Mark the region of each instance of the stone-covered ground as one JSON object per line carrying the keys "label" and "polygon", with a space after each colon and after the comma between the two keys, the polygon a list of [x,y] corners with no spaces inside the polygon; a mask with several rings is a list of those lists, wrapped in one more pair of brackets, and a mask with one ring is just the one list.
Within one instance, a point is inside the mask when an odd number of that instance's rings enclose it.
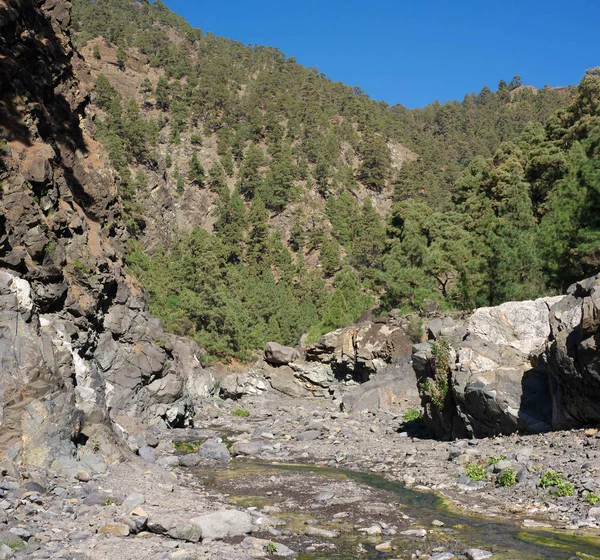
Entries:
{"label": "stone-covered ground", "polygon": [[[332,550],[331,554],[352,536],[358,558],[362,539],[394,558],[465,558],[469,543],[446,534],[429,519],[414,519],[401,504],[392,503],[375,490],[349,480],[315,479],[315,488],[290,486],[278,476],[263,480],[215,475],[231,469],[226,448],[217,442],[223,437],[232,455],[271,462],[315,464],[374,472],[421,490],[430,489],[446,497],[462,511],[517,520],[523,527],[546,526],[597,535],[600,510],[589,503],[598,491],[599,441],[595,429],[442,443],[428,438],[417,422],[403,423],[402,411],[355,414],[340,412],[339,405],[326,398],[293,399],[270,394],[234,401],[206,400],[196,419],[205,428],[132,433],[128,441],[137,454],[101,474],[78,473],[77,477],[51,475],[35,470],[20,472],[7,463],[3,465],[0,540],[10,547],[0,549],[0,557],[98,559],[184,559],[267,558],[285,554]],[[574,496],[559,497],[538,485],[542,474],[552,468],[574,487]],[[483,480],[475,483],[466,476],[468,462],[487,464],[492,460],[498,464],[489,466]],[[499,470],[513,468],[520,482],[509,488],[498,487],[494,482]],[[269,500],[252,507],[241,498],[255,495],[259,487]],[[284,523],[292,505],[297,508],[294,522]],[[190,441],[189,445],[174,445],[173,441]]]}

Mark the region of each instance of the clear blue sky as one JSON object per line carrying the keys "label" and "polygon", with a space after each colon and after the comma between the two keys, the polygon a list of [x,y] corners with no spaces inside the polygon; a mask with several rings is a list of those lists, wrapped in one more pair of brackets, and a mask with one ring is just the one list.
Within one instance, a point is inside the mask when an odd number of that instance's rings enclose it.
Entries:
{"label": "clear blue sky", "polygon": [[460,1],[434,0],[427,2],[396,0],[347,1],[327,0],[163,0],[168,7],[185,17],[194,27],[245,43],[277,47],[303,65],[317,68],[333,80],[360,87],[373,98],[393,104],[400,103],[410,108],[423,106],[434,101],[461,100],[465,93],[478,92],[485,85],[495,90],[500,79],[508,81],[515,75],[520,75],[525,83],[541,87],[577,84],[586,69],[600,65],[600,43],[597,30],[600,19],[600,0],[464,0]]}

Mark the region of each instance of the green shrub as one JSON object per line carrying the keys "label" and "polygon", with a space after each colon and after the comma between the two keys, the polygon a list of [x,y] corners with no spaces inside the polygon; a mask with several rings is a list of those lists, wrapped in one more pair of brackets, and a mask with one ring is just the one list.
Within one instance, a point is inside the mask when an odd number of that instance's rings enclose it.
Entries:
{"label": "green shrub", "polygon": [[237,408],[233,413],[234,416],[243,417],[248,417],[250,414],[250,412],[246,409]]}
{"label": "green shrub", "polygon": [[563,475],[551,469],[545,471],[542,475],[540,479],[539,486],[542,488],[546,488],[556,486],[563,481]]}
{"label": "green shrub", "polygon": [[483,480],[486,476],[485,466],[479,463],[468,463],[466,466],[466,474],[471,480],[476,481]]}
{"label": "green shrub", "polygon": [[488,465],[496,465],[501,461],[506,459],[506,455],[503,455],[499,456],[490,456],[488,460]]}
{"label": "green shrub", "polygon": [[509,468],[504,471],[498,476],[497,481],[498,485],[502,487],[510,487],[514,486],[517,482],[516,475],[512,468]]}
{"label": "green shrub", "polygon": [[199,134],[192,134],[190,140],[193,145],[202,145],[202,136]]}
{"label": "green shrub", "polygon": [[585,496],[586,501],[589,505],[594,506],[600,499],[598,495],[594,493],[588,492]]}
{"label": "green shrub", "polygon": [[570,496],[574,495],[574,486],[573,484],[563,480],[556,485],[552,490],[552,492],[555,496],[560,497]]}
{"label": "green shrub", "polygon": [[91,269],[87,264],[82,261],[78,259],[74,259],[72,262],[72,266],[73,270],[81,272],[87,275],[91,274]]}
{"label": "green shrub", "polygon": [[268,553],[273,553],[277,552],[277,546],[275,543],[271,542],[269,542],[265,547],[265,551]]}
{"label": "green shrub", "polygon": [[419,410],[415,409],[408,409],[403,415],[403,417],[404,421],[409,422],[417,420],[421,418],[421,413]]}
{"label": "green shrub", "polygon": [[552,488],[552,494],[558,497],[570,496],[574,494],[574,485],[571,483],[565,480],[563,475],[551,469],[549,469],[543,473],[540,479],[539,486],[543,488]]}

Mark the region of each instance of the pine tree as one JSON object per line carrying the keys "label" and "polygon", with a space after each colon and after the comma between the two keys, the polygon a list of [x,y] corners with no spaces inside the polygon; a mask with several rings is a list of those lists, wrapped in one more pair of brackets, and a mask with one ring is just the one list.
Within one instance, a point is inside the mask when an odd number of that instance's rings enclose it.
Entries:
{"label": "pine tree", "polygon": [[205,170],[203,166],[199,160],[196,152],[194,152],[191,159],[189,164],[188,179],[201,188],[204,186],[206,179],[206,175]]}

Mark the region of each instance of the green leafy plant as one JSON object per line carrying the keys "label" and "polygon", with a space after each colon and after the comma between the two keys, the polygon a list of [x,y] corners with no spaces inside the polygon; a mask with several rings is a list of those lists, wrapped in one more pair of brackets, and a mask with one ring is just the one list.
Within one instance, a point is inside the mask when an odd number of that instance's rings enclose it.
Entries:
{"label": "green leafy plant", "polygon": [[488,460],[488,465],[496,465],[501,461],[506,459],[506,455],[502,455],[498,456],[490,456]]}
{"label": "green leafy plant", "polygon": [[265,551],[268,553],[273,553],[277,552],[277,546],[275,543],[271,542],[269,542],[265,547]]}
{"label": "green leafy plant", "polygon": [[595,493],[589,492],[585,495],[585,499],[589,505],[594,506],[600,499],[600,497]]}
{"label": "green leafy plant", "polygon": [[510,487],[514,486],[517,482],[516,474],[512,468],[509,468],[505,470],[498,476],[497,481],[498,485],[502,487]]}
{"label": "green leafy plant", "polygon": [[449,340],[441,336],[438,340],[431,343],[433,358],[434,377],[423,382],[421,386],[430,396],[432,404],[438,408],[444,408],[449,391],[450,355],[451,344]]}
{"label": "green leafy plant", "polygon": [[478,481],[483,480],[486,476],[485,466],[479,463],[468,463],[466,466],[466,474],[470,479],[474,481]]}
{"label": "green leafy plant", "polygon": [[403,417],[404,421],[409,422],[414,421],[420,419],[422,415],[420,411],[416,409],[408,409],[403,415]]}
{"label": "green leafy plant", "polygon": [[573,484],[563,480],[556,485],[552,490],[552,492],[555,496],[560,497],[570,496],[574,495],[574,486]]}
{"label": "green leafy plant", "polygon": [[116,505],[117,507],[121,506],[121,503],[119,501],[109,497],[105,499],[105,505],[107,506]]}
{"label": "green leafy plant", "polygon": [[558,497],[570,496],[574,494],[574,485],[571,483],[565,480],[563,474],[548,468],[542,475],[540,479],[539,486],[543,488],[552,488],[552,494]]}
{"label": "green leafy plant", "polygon": [[236,408],[238,409],[234,410],[233,415],[239,417],[248,417],[250,416],[250,412],[246,409]]}
{"label": "green leafy plant", "polygon": [[72,268],[74,271],[78,271],[87,275],[91,274],[91,269],[87,264],[82,261],[78,259],[74,259],[71,264],[72,264]]}
{"label": "green leafy plant", "polygon": [[551,469],[549,469],[544,472],[540,478],[539,485],[542,488],[546,488],[556,486],[563,480],[563,475]]}

